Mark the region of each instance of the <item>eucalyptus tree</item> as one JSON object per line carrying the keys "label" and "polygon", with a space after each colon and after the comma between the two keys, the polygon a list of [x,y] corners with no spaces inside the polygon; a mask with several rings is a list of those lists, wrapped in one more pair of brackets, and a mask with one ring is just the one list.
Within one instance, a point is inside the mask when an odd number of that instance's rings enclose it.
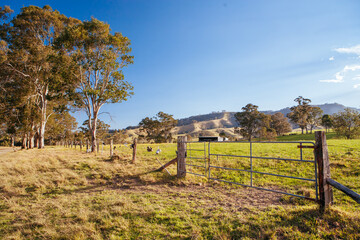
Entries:
{"label": "eucalyptus tree", "polygon": [[323,110],[319,107],[311,107],[308,113],[307,119],[308,125],[310,129],[310,133],[312,133],[313,129],[321,125],[321,121],[323,113]]}
{"label": "eucalyptus tree", "polygon": [[118,103],[127,100],[133,93],[133,88],[131,84],[124,80],[124,76],[122,69],[133,62],[133,56],[128,55],[131,51],[129,39],[118,32],[112,33],[109,25],[94,18],[89,21],[85,21],[72,27],[68,27],[60,37],[57,42],[59,48],[66,49],[71,56],[77,69],[72,73],[78,82],[76,93],[75,105],[86,112],[88,119],[88,127],[91,135],[92,151],[96,150],[96,132],[99,114],[102,106],[109,103]]}
{"label": "eucalyptus tree", "polygon": [[139,124],[141,132],[145,132],[146,134],[146,139],[149,141],[153,140],[156,143],[170,142],[172,141],[172,137],[171,130],[177,125],[178,121],[178,120],[174,119],[172,115],[165,113],[160,111],[155,117],[151,118],[147,117],[143,119],[142,120]]}
{"label": "eucalyptus tree", "polygon": [[271,116],[271,124],[270,122],[271,128],[273,128],[275,130],[277,135],[279,136],[285,133],[293,131],[291,125],[288,120],[281,112],[278,112],[272,115]]}
{"label": "eucalyptus tree", "polygon": [[293,100],[299,104],[296,106],[290,107],[291,111],[287,116],[293,123],[298,124],[301,129],[303,135],[305,129],[307,133],[308,120],[308,117],[310,112],[312,108],[311,104],[310,106],[311,101],[310,99],[304,98],[300,96]]}
{"label": "eucalyptus tree", "polygon": [[48,121],[47,126],[47,135],[46,140],[49,141],[50,145],[54,143],[56,141],[60,141],[71,140],[69,139],[72,135],[73,136],[78,124],[75,117],[71,116],[69,112],[65,111],[66,112],[61,112],[51,115]]}
{"label": "eucalyptus tree", "polygon": [[[44,148],[44,138],[46,123],[49,117],[55,110],[56,103],[49,110],[49,103],[62,99],[66,91],[74,85],[72,78],[67,75],[68,63],[68,57],[62,52],[55,49],[53,45],[54,41],[60,34],[65,27],[79,22],[79,20],[68,18],[55,10],[52,10],[50,6],[45,6],[42,8],[34,6],[22,7],[20,13],[14,17],[11,21],[5,21],[2,25],[1,30],[2,52],[3,50],[2,63],[9,71],[13,81],[13,86],[21,84],[32,91],[28,92],[26,101],[35,104],[39,110],[40,120],[38,125],[39,133],[39,148]],[[17,94],[24,94],[22,88]]]}
{"label": "eucalyptus tree", "polygon": [[347,108],[343,110],[345,111],[339,112],[337,113],[332,115],[332,121],[333,127],[337,135],[346,137],[346,139],[351,139],[360,136],[360,114],[358,111],[348,108]]}
{"label": "eucalyptus tree", "polygon": [[258,106],[252,104],[248,104],[244,107],[242,107],[242,112],[239,112],[234,115],[235,119],[241,128],[239,129],[235,128],[235,132],[239,133],[244,137],[251,141],[252,137],[255,137],[259,132],[263,126],[263,121],[266,117],[266,115],[265,114],[258,111]]}
{"label": "eucalyptus tree", "polygon": [[330,129],[333,125],[332,118],[330,115],[326,114],[324,114],[321,119],[321,124],[324,128],[325,127],[327,133],[329,128]]}

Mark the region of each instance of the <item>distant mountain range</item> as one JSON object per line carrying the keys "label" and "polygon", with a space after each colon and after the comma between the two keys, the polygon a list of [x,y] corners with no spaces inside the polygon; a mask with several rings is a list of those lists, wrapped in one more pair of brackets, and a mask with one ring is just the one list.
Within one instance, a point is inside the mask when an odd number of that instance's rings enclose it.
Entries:
{"label": "distant mountain range", "polygon": [[[188,118],[179,119],[178,126],[181,126],[197,122],[213,120],[222,119],[225,115],[230,114],[229,119],[231,123],[227,123],[228,125],[223,127],[234,127],[234,124],[236,124],[235,120],[234,115],[237,112],[229,112],[224,111],[220,112],[215,112],[207,114],[200,115],[188,117]],[[327,114],[331,115],[338,112],[343,110],[348,107],[345,106],[337,103],[325,103],[327,104],[317,105],[311,105],[314,106],[319,107],[323,110],[324,114]],[[274,114],[278,112],[280,112],[284,114],[284,116],[291,112],[290,107],[289,107],[274,111],[270,110],[266,111],[260,111],[266,114]],[[360,112],[360,109],[352,108],[350,108],[356,110]]]}
{"label": "distant mountain range", "polygon": [[[188,134],[194,137],[197,136],[218,136],[219,133],[224,132],[229,136],[235,136],[234,127],[238,126],[234,116],[235,112],[229,112],[224,111],[220,112],[212,112],[212,113],[193,116],[186,118],[179,119],[177,127],[173,130],[173,134]],[[331,115],[340,111],[342,111],[347,107],[343,105],[336,103],[328,103],[320,105],[313,105],[321,108],[325,114]],[[281,111],[285,116],[291,111],[289,107],[274,111],[262,111],[263,113],[268,114],[274,114]],[[138,126],[132,126],[127,128],[128,134],[133,135],[138,135]],[[355,110],[360,112],[360,109],[350,108]]]}

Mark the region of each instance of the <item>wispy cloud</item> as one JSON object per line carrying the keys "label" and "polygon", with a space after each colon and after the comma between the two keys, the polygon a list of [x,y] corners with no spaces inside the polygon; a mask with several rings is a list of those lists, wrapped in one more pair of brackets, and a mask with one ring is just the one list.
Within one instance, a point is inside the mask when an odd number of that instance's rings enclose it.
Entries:
{"label": "wispy cloud", "polygon": [[360,45],[355,45],[357,46],[353,46],[348,48],[337,48],[334,50],[340,53],[355,54],[360,55]]}
{"label": "wispy cloud", "polygon": [[355,76],[351,79],[354,80],[360,80],[360,75],[359,74]]}
{"label": "wispy cloud", "polygon": [[[329,83],[340,83],[344,82],[344,78],[346,77],[347,72],[351,72],[358,71],[360,70],[360,66],[359,64],[356,64],[352,65],[347,65],[340,71],[336,73],[335,72],[334,78],[330,79],[320,80],[320,82]],[[360,58],[360,44],[351,47],[345,48],[347,47],[341,48],[337,48],[333,50],[337,52],[345,54],[353,54],[358,55],[358,58]],[[354,77],[350,78],[353,80],[358,81],[360,80],[360,76],[359,74]],[[352,86],[355,88],[360,88],[360,84],[356,84]],[[329,59],[329,61],[334,61],[336,57],[332,56]]]}
{"label": "wispy cloud", "polygon": [[346,65],[343,70],[344,72],[351,71],[355,71],[360,69],[360,65],[349,65],[351,66],[347,65]]}
{"label": "wispy cloud", "polygon": [[341,70],[339,73],[338,71],[335,75],[335,78],[333,79],[324,80],[320,80],[320,82],[336,83],[340,83],[344,81],[343,80],[344,77]]}
{"label": "wispy cloud", "polygon": [[[352,71],[360,70],[360,65],[346,65],[343,69],[335,74],[335,78],[333,79],[324,80],[320,80],[320,82],[335,83],[340,83],[344,82],[344,77],[347,72]],[[360,80],[360,75],[359,75],[355,78],[359,77]]]}

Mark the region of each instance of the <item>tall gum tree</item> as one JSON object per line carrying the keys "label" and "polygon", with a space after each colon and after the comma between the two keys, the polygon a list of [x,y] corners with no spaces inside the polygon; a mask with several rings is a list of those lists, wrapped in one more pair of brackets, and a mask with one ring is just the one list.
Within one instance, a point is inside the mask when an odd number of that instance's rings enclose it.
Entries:
{"label": "tall gum tree", "polygon": [[300,96],[296,98],[293,100],[299,104],[290,108],[291,111],[287,116],[292,122],[296,124],[301,128],[302,134],[304,133],[304,129],[305,129],[307,134],[308,130],[308,127],[307,129],[308,123],[308,117],[310,112],[312,108],[312,106],[310,106],[311,100]]}
{"label": "tall gum tree", "polygon": [[256,135],[263,124],[263,119],[265,118],[265,114],[258,111],[258,106],[249,103],[244,107],[242,107],[242,112],[239,112],[234,115],[235,119],[241,128],[242,129],[235,129],[236,132],[241,134],[243,137],[248,139],[249,141]]}
{"label": "tall gum tree", "polygon": [[64,66],[66,56],[59,51],[55,50],[53,43],[65,27],[79,22],[79,20],[68,18],[55,10],[52,10],[50,6],[45,6],[42,8],[34,6],[29,6],[21,9],[21,12],[13,18],[8,26],[1,31],[7,33],[2,35],[7,44],[6,59],[4,63],[13,73],[21,76],[20,80],[35,89],[29,96],[37,106],[40,114],[40,121],[38,125],[39,141],[38,148],[44,148],[44,138],[46,123],[49,117],[54,111],[54,109],[48,109],[48,103],[61,98],[68,88],[74,85],[71,78],[63,77],[67,67]]}
{"label": "tall gum tree", "polygon": [[122,69],[133,62],[133,56],[128,55],[131,51],[129,39],[118,32],[112,33],[109,25],[92,17],[91,21],[85,21],[73,27],[68,27],[57,41],[58,48],[66,49],[71,56],[77,69],[73,73],[78,82],[75,101],[75,105],[86,112],[88,119],[88,126],[91,137],[92,152],[96,150],[96,132],[99,114],[102,106],[109,103],[118,103],[127,100],[133,93],[133,86],[124,79]]}

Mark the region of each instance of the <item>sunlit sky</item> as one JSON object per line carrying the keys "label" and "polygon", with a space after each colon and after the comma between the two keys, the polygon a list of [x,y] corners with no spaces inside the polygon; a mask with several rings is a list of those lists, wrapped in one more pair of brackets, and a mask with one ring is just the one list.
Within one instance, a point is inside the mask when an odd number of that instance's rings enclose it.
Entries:
{"label": "sunlit sky", "polygon": [[[275,110],[294,105],[293,100],[300,95],[311,99],[314,104],[338,102],[347,106],[360,108],[360,1],[276,1],[236,0],[232,1],[202,0],[157,0],[71,1],[66,0],[40,1],[25,1],[3,0],[0,5],[9,5],[17,14],[22,6],[34,5],[42,7],[47,4],[61,13],[82,20],[89,20],[93,17],[108,23],[114,32],[120,32],[131,40],[134,58],[134,64],[124,69],[125,79],[133,84],[135,95],[126,102],[104,106],[102,111],[111,114],[103,114],[99,117],[114,128],[124,128],[130,125],[136,125],[145,117],[151,117],[160,111],[173,114],[176,119],[216,111],[238,111],[248,103],[258,105],[260,110]],[[84,113],[74,113],[80,123],[85,119]]]}

